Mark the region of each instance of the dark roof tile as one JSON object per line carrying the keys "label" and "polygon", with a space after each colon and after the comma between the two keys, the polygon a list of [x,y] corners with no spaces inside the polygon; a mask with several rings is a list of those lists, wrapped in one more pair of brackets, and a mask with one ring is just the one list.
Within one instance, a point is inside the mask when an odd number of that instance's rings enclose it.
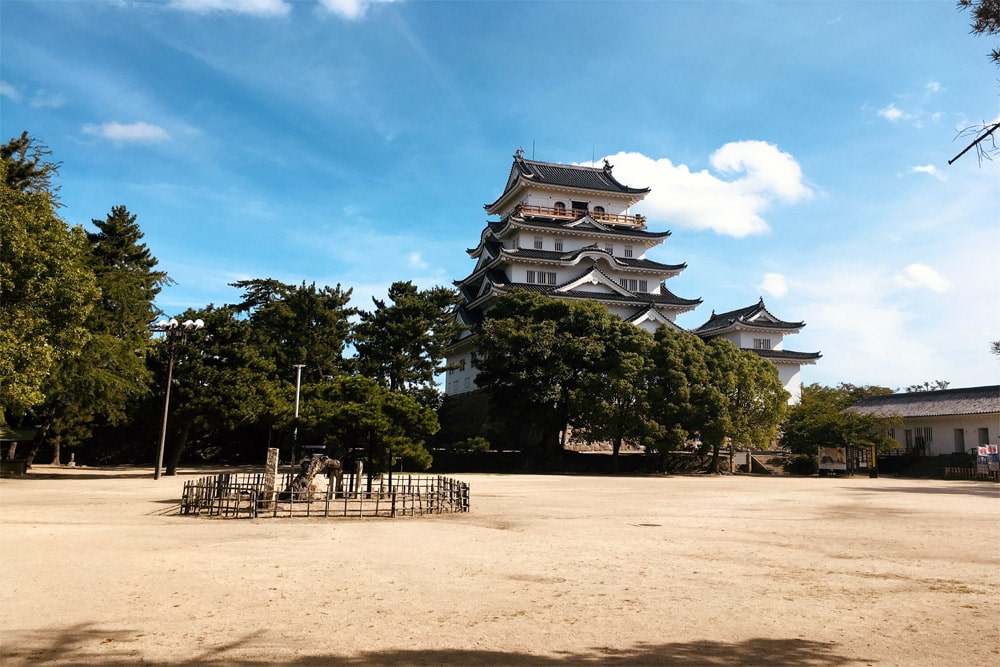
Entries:
{"label": "dark roof tile", "polygon": [[870,397],[860,400],[850,408],[855,411],[864,414],[898,415],[902,417],[927,417],[955,415],[1000,413],[1000,385],[930,391],[912,392]]}

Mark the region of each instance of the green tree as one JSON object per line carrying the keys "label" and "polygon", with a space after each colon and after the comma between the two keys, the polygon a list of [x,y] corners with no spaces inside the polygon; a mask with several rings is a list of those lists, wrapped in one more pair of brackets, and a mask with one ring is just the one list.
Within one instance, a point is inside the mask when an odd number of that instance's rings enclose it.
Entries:
{"label": "green tree", "polygon": [[[6,158],[0,162],[0,281],[0,423],[31,421],[29,412],[43,404],[52,388],[61,382],[64,365],[78,355],[90,338],[87,321],[100,293],[89,261],[86,237],[82,228],[69,226],[56,215],[52,193],[30,184],[14,187],[9,176],[10,161]],[[48,426],[39,429],[28,457],[31,462]]]}
{"label": "green tree", "polygon": [[330,380],[310,385],[304,396],[302,408],[302,424],[305,429],[320,436],[332,455],[367,459],[370,474],[388,471],[393,462],[403,458],[412,468],[424,470],[430,467],[433,458],[424,446],[424,440],[439,429],[435,412],[410,396],[393,392],[373,379],[358,375],[340,375]]}
{"label": "green tree", "polygon": [[351,333],[350,318],[357,313],[356,309],[348,307],[352,290],[343,291],[340,286],[317,288],[315,283],[296,286],[282,283],[273,279],[255,279],[232,283],[234,287],[244,290],[243,302],[235,306],[235,312],[249,316],[255,344],[260,348],[261,355],[272,360],[281,373],[297,364],[304,364],[303,383],[314,382],[347,371],[347,364],[343,355]]}
{"label": "green tree", "polygon": [[[972,15],[971,33],[978,36],[986,35],[991,36],[1000,34],[1000,0],[958,0],[957,5],[960,10],[970,10]],[[996,134],[1000,127],[1000,122],[994,121],[975,124],[970,125],[960,132],[958,136],[970,136],[975,138],[959,153],[947,163],[952,164],[972,148],[976,148],[980,161],[987,159],[991,160],[998,150]],[[991,52],[990,57],[996,65],[1000,65],[1000,49],[994,48]]]}
{"label": "green tree", "polygon": [[544,462],[554,464],[558,462],[565,444],[566,429],[575,416],[577,394],[590,384],[593,375],[599,373],[605,356],[614,348],[617,319],[596,302],[555,299],[522,290],[516,290],[497,299],[477,334],[479,352],[477,385],[485,389],[490,397],[492,413],[512,423],[510,431],[521,431],[531,454],[540,455]]}
{"label": "green tree", "polygon": [[850,407],[859,400],[868,396],[893,394],[892,390],[884,387],[865,386],[861,387],[848,384],[842,384],[834,388],[811,384],[804,387],[800,402],[792,407],[782,429],[781,444],[794,453],[816,457],[818,447],[874,446],[881,452],[893,447],[895,441],[887,436],[889,429],[899,423],[895,418],[861,414],[851,411]]}
{"label": "green tree", "polygon": [[457,332],[459,326],[454,314],[459,295],[453,290],[441,287],[419,290],[409,281],[392,283],[388,291],[389,304],[382,300],[373,298],[375,309],[371,312],[361,312],[359,320],[354,329],[354,342],[357,353],[357,366],[361,373],[378,381],[392,391],[418,396],[437,395],[433,377],[445,370],[443,363],[447,347]]}
{"label": "green tree", "polygon": [[574,437],[580,437],[589,442],[610,442],[616,463],[623,443],[640,445],[648,434],[646,422],[650,407],[649,394],[653,368],[652,356],[653,336],[632,324],[615,319],[608,322],[611,336],[606,342],[605,352],[592,372],[587,374],[581,387],[573,393],[573,417]]}
{"label": "green tree", "polygon": [[[960,10],[971,10],[973,20],[972,25],[972,33],[977,36],[986,35],[992,36],[1000,34],[1000,0],[958,0],[957,4]],[[1000,67],[1000,48],[993,48],[989,57]]]}
{"label": "green tree", "polygon": [[924,383],[911,385],[906,387],[905,391],[909,393],[917,392],[932,391],[946,390],[950,384],[950,382],[941,380],[936,380],[934,381],[925,381]]}
{"label": "green tree", "polygon": [[[747,448],[764,449],[777,439],[779,427],[787,415],[789,395],[784,389],[775,366],[751,351],[739,349],[730,342],[722,339],[714,339],[707,344],[708,355],[707,362],[713,374],[716,385],[726,398],[726,435],[735,443]],[[713,439],[713,470],[717,465],[719,446],[723,443],[718,439]]]}
{"label": "green tree", "polygon": [[58,174],[60,163],[53,162],[48,159],[53,153],[48,147],[25,132],[0,147],[0,160],[7,166],[3,176],[4,183],[14,191],[49,195],[53,206],[58,206],[57,187],[52,182],[52,177]]}
{"label": "green tree", "polygon": [[93,220],[97,232],[86,234],[90,249],[89,260],[100,294],[86,321],[89,336],[78,354],[68,358],[49,377],[45,386],[46,400],[32,411],[53,450],[53,463],[59,463],[62,445],[77,445],[90,434],[92,426],[98,422],[116,424],[125,419],[130,403],[148,391],[151,377],[144,357],[152,342],[147,326],[157,312],[153,302],[167,278],[165,273],[155,270],[157,261],[141,241],[143,235],[134,216],[123,206],[116,206],[105,220]]}
{"label": "green tree", "polygon": [[[214,449],[234,431],[269,419],[291,421],[290,405],[285,388],[276,378],[277,372],[273,358],[266,357],[255,344],[251,323],[232,306],[216,307],[210,305],[202,310],[188,310],[176,319],[203,319],[203,329],[185,332],[182,336],[158,339],[154,360],[159,390],[156,403],[148,405],[162,411],[168,364],[172,354],[174,361],[168,420],[167,444],[165,458],[166,475],[173,475],[185,452]],[[264,452],[268,443],[260,442],[258,447]]]}
{"label": "green tree", "polygon": [[729,426],[726,420],[727,400],[716,383],[708,364],[706,344],[697,336],[665,326],[656,331],[652,356],[654,367],[649,418],[658,427],[653,430],[656,436],[649,439],[646,449],[649,453],[659,457],[662,468],[666,452],[681,449],[694,434],[702,435],[710,442],[714,436],[724,439]]}

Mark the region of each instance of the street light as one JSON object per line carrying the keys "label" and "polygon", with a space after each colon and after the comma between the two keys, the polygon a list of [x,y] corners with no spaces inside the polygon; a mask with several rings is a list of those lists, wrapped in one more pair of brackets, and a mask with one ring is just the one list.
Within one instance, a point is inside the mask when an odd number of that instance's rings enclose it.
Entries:
{"label": "street light", "polygon": [[203,319],[189,320],[179,323],[177,319],[173,318],[169,320],[161,320],[155,323],[151,327],[154,332],[163,333],[168,344],[168,371],[161,434],[157,462],[154,472],[154,480],[158,480],[162,469],[166,435],[175,347],[176,341],[182,340],[187,332],[200,329],[204,327]]}
{"label": "street light", "polygon": [[297,439],[301,381],[302,370],[306,364],[296,364],[292,366],[297,370],[295,406],[294,411],[295,421],[295,425],[293,433],[293,444],[291,456],[291,460],[293,473],[296,460]]}

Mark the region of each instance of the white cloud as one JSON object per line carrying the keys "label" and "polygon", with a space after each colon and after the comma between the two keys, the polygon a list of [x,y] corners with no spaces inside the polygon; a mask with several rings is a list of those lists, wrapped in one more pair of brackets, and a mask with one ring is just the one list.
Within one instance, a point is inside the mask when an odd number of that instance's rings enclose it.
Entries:
{"label": "white cloud", "polygon": [[428,264],[423,260],[421,254],[417,252],[414,252],[409,255],[408,260],[408,266],[412,268],[420,269],[424,269],[428,268]]}
{"label": "white cloud", "polygon": [[140,121],[129,124],[114,122],[105,123],[100,125],[88,124],[83,127],[84,133],[122,143],[127,142],[160,142],[169,139],[169,134],[161,127]]}
{"label": "white cloud", "polygon": [[396,0],[318,0],[320,5],[329,12],[350,20],[362,18],[366,13],[369,6],[382,3],[393,2]]}
{"label": "white cloud", "polygon": [[63,107],[66,103],[66,99],[63,95],[56,93],[52,93],[45,90],[38,90],[33,94],[29,100],[30,106],[37,109],[54,109]]}
{"label": "white cloud", "polygon": [[0,97],[6,97],[15,102],[20,102],[23,96],[17,88],[6,82],[0,80]]}
{"label": "white cloud", "polygon": [[[66,101],[64,97],[57,93],[51,93],[43,89],[39,89],[29,96],[28,103],[31,107],[38,109],[50,109],[59,108],[65,105]],[[16,103],[20,103],[25,99],[25,95],[18,89],[14,86],[4,81],[0,81],[0,97],[5,97]]]}
{"label": "white cloud", "polygon": [[238,14],[243,14],[261,17],[284,16],[290,12],[292,6],[284,0],[171,0],[169,6],[177,10],[203,14],[215,12],[228,12]]}
{"label": "white cloud", "polygon": [[[816,366],[803,367],[804,381],[832,385],[842,382],[882,385],[895,388],[934,379],[949,380],[954,388],[995,382],[996,360],[988,352],[989,341],[1000,338],[1000,312],[986,305],[1000,302],[1000,283],[984,279],[984,267],[989,265],[1000,238],[996,230],[983,230],[940,242],[935,246],[936,260],[954,269],[946,282],[935,270],[915,264],[905,270],[908,282],[939,279],[952,286],[946,297],[934,291],[905,289],[919,285],[900,285],[890,269],[879,265],[878,254],[852,262],[823,263],[809,262],[796,268],[795,303],[785,303],[790,319],[804,319],[807,325],[802,334],[785,339],[785,349],[823,352]],[[846,256],[845,248],[840,248],[837,255]]]}
{"label": "white cloud", "polygon": [[906,267],[902,272],[894,277],[895,284],[905,288],[928,288],[937,293],[944,293],[951,289],[951,283],[936,270],[924,264],[914,263]]}
{"label": "white cloud", "polygon": [[775,273],[765,273],[761,281],[757,286],[758,289],[772,296],[780,298],[788,295],[788,280],[783,274]]}
{"label": "white cloud", "polygon": [[941,181],[945,181],[946,177],[938,171],[934,165],[919,165],[911,168],[911,173],[925,173]]}
{"label": "white cloud", "polygon": [[898,109],[895,105],[890,103],[888,106],[878,110],[877,115],[886,119],[891,122],[895,122],[909,118],[909,115]]}
{"label": "white cloud", "polygon": [[[606,158],[615,166],[614,174],[617,179],[629,185],[651,187],[652,191],[642,203],[642,212],[651,218],[686,227],[738,237],[767,232],[770,228],[761,214],[776,202],[790,203],[812,196],[812,191],[803,181],[801,169],[792,155],[781,152],[775,145],[760,141],[744,141],[725,144],[709,158],[718,176],[707,171],[692,172],[686,165],[674,165],[668,158],[654,159],[638,153],[620,153]],[[722,177],[738,176],[729,180]]]}
{"label": "white cloud", "polygon": [[[177,10],[201,14],[225,12],[255,16],[264,18],[287,16],[292,8],[292,2],[288,0],[170,0],[169,6]],[[316,0],[316,4],[325,12],[349,20],[356,20],[364,17],[370,5],[396,1],[394,0]]]}

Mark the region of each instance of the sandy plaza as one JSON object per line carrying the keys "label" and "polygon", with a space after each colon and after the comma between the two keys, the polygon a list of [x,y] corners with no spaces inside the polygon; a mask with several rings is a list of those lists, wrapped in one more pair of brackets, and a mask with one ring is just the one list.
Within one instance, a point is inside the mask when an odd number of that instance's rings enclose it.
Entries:
{"label": "sandy plaza", "polygon": [[471,484],[470,513],[383,519],[217,519],[177,514],[182,481],[206,473],[190,470],[155,481],[145,468],[90,469],[37,466],[28,477],[0,480],[0,638],[3,665],[163,664],[167,665],[578,664],[761,665],[989,665],[1000,658],[1000,487],[991,483],[903,479],[683,476],[455,475]]}

